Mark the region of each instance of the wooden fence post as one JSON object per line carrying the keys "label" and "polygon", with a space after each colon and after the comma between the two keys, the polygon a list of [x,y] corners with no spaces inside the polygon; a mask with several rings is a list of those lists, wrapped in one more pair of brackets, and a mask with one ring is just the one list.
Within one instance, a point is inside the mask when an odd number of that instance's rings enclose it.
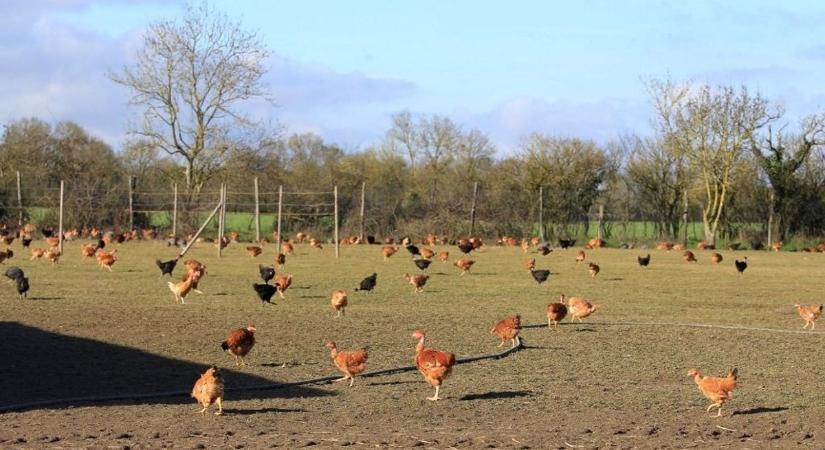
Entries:
{"label": "wooden fence post", "polygon": [[258,177],[254,177],[254,190],[255,212],[255,236],[256,234],[255,242],[259,244],[261,239],[260,234],[260,215],[259,192],[259,188]]}
{"label": "wooden fence post", "polygon": [[20,172],[16,170],[16,183],[17,191],[18,213],[18,227],[22,227],[23,217],[22,195],[21,188],[21,181]]}
{"label": "wooden fence post", "polygon": [[336,259],[339,258],[339,234],[338,227],[339,229],[338,208],[338,191],[337,184],[334,188],[334,222],[335,228],[334,232],[335,246],[335,255]]}
{"label": "wooden fence post", "polygon": [[172,236],[174,241],[176,242],[177,232],[177,227],[178,193],[178,186],[176,182],[174,185],[173,212],[172,217]]}
{"label": "wooden fence post", "polygon": [[470,236],[472,237],[474,234],[475,223],[476,211],[476,207],[478,188],[478,183],[477,180],[474,184],[472,201],[471,206],[471,213]]}
{"label": "wooden fence post", "polygon": [[360,230],[359,241],[362,245],[364,242],[364,226],[365,204],[365,182],[362,182],[361,196],[360,215]]}
{"label": "wooden fence post", "polygon": [[134,178],[131,174],[128,178],[128,191],[129,225],[129,229],[130,231],[134,229],[134,221],[133,198],[133,182]]}
{"label": "wooden fence post", "polygon": [[282,210],[283,190],[283,186],[279,184],[278,199],[278,205],[277,228],[277,251],[281,254],[281,249],[282,237],[281,233],[282,227],[281,229],[282,223]]}
{"label": "wooden fence post", "polygon": [[63,231],[64,209],[64,182],[65,181],[61,180],[60,185],[59,213],[59,250],[62,255],[63,252],[63,246],[64,236]]}
{"label": "wooden fence post", "polygon": [[684,203],[683,208],[683,215],[684,237],[683,244],[686,249],[688,248],[688,218],[689,214],[688,207],[688,195],[686,189],[683,194]]}
{"label": "wooden fence post", "polygon": [[539,236],[541,241],[544,242],[545,240],[545,233],[543,221],[543,188],[541,185],[539,188]]}
{"label": "wooden fence post", "polygon": [[768,219],[767,240],[767,244],[766,248],[772,248],[773,240],[773,233],[774,211],[774,204],[775,196],[774,191],[775,190],[771,189],[769,199],[769,214]]}
{"label": "wooden fence post", "polygon": [[219,215],[218,229],[217,248],[218,246],[217,256],[220,257],[222,256],[224,233],[225,235],[225,222],[226,200],[226,185],[221,183],[220,198],[220,206],[221,204]]}

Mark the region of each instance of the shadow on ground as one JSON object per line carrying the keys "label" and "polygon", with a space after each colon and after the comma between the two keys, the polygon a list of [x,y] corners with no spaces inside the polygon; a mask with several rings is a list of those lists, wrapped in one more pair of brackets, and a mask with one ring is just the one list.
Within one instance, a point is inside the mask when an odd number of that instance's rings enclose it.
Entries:
{"label": "shadow on ground", "polygon": [[506,399],[524,397],[528,397],[533,394],[529,391],[494,391],[481,394],[472,394],[464,396],[459,399],[462,401],[486,400],[501,399]]}
{"label": "shadow on ground", "polygon": [[733,412],[732,415],[747,415],[768,413],[783,412],[789,409],[786,407],[757,407],[746,410],[738,411]]}
{"label": "shadow on ground", "polygon": [[[170,404],[195,403],[188,395],[195,381],[208,366],[204,364],[169,358],[136,349],[94,340],[58,334],[14,322],[0,322],[0,354],[5,355],[0,370],[0,379],[4,380],[3,395],[0,401],[0,411],[6,410],[13,405],[73,398],[142,395],[154,393],[182,393],[163,397],[121,399],[106,401],[106,405],[126,405],[151,403]],[[291,386],[287,388],[231,392],[228,396],[235,400],[274,398],[313,397],[333,394],[312,388]],[[227,388],[273,384],[278,381],[222,368]],[[47,406],[51,409],[95,404],[86,400]],[[36,409],[43,406],[32,406],[24,409]]]}

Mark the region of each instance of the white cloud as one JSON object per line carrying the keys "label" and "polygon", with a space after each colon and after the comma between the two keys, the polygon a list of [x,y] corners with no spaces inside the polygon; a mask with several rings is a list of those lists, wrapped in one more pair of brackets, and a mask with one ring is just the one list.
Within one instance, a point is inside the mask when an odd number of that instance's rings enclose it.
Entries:
{"label": "white cloud", "polygon": [[605,143],[623,134],[631,132],[644,133],[649,130],[649,109],[647,104],[629,100],[609,99],[587,103],[575,103],[564,101],[548,102],[544,100],[530,97],[508,99],[488,111],[481,113],[463,112],[455,115],[456,120],[466,126],[477,128],[488,134],[504,154],[514,151],[524,137],[534,132],[569,137],[591,139],[599,143]]}
{"label": "white cloud", "polygon": [[[0,18],[0,77],[0,124],[27,117],[37,117],[54,122],[65,120],[74,121],[117,148],[127,137],[128,124],[140,111],[128,106],[129,92],[109,80],[107,74],[125,67],[138,47],[140,30],[126,30],[117,37],[78,25],[76,20],[62,20],[58,14],[89,7],[95,3],[91,0],[59,1],[36,0],[32,2],[12,2],[15,6]],[[339,73],[325,66],[287,59],[275,54],[270,61],[270,69],[264,80],[272,92],[278,107],[274,109],[264,102],[250,102],[244,106],[252,116],[265,120],[272,117],[286,128],[286,132],[315,131],[346,146],[360,143],[376,124],[365,125],[363,111],[359,111],[360,118],[351,118],[349,112],[363,106],[403,98],[416,91],[416,86],[408,81],[359,73]]]}
{"label": "white cloud", "polygon": [[338,73],[320,64],[310,64],[294,61],[276,54],[270,60],[271,69],[266,78],[273,92],[277,102],[285,108],[297,111],[379,102],[398,99],[408,96],[415,92],[416,86],[411,82],[394,78],[371,76],[358,72]]}

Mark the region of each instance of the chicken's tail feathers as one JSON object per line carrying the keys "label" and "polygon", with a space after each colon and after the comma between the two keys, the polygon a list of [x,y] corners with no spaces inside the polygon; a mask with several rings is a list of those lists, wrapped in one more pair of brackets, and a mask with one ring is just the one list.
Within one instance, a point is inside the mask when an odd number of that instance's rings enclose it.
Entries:
{"label": "chicken's tail feathers", "polygon": [[226,340],[221,343],[221,347],[223,351],[227,351],[229,348],[229,346]]}
{"label": "chicken's tail feathers", "polygon": [[729,370],[728,377],[730,377],[736,380],[738,376],[738,370],[737,368],[733,368]]}

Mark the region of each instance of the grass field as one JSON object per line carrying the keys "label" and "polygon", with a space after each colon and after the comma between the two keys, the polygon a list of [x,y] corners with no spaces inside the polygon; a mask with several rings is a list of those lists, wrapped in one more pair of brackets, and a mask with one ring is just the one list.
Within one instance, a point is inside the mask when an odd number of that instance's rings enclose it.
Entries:
{"label": "grass field", "polygon": [[[559,250],[538,259],[537,267],[552,269],[550,282],[540,286],[520,267],[524,254],[516,248],[485,248],[471,256],[477,261],[470,275],[459,276],[453,265],[433,262],[425,292],[417,295],[401,276],[417,270],[403,251],[384,263],[378,246],[342,247],[341,260],[334,260],[332,247],[318,251],[301,244],[285,268],[296,277],[284,300],[263,308],[249,285],[258,280],[257,263],[272,264],[273,246],[256,259],[249,258],[241,245],[231,244],[219,261],[212,246],[196,246],[189,255],[207,264],[208,274],[200,284],[205,295],[192,294],[184,306],[175,303],[153,260],[173,258],[175,252],[161,243],[125,243],[111,274],[90,261],[80,262],[79,242],[69,242],[60,265],[31,261],[15,241],[15,258],[4,263],[25,269],[32,286],[29,300],[17,300],[13,285],[0,281],[0,348],[2,352],[0,406],[56,398],[188,390],[209,363],[224,367],[227,387],[300,380],[337,374],[322,343],[332,338],[344,349],[370,345],[369,371],[412,364],[415,340],[409,336],[417,328],[428,330],[428,345],[466,356],[495,352],[498,340],[487,332],[494,322],[516,312],[522,315],[526,348],[507,357],[457,366],[441,392],[443,401],[427,402],[433,390],[416,371],[357,380],[351,389],[340,383],[296,388],[227,393],[224,416],[200,415],[192,398],[176,397],[43,407],[0,414],[0,447],[55,448],[199,448],[240,448],[328,446],[455,448],[501,447],[526,448],[708,448],[825,447],[824,334],[803,332],[793,303],[820,304],[825,254],[721,251],[726,260],[713,266],[707,252],[696,252],[701,261],[690,266],[675,252],[653,252],[649,268],[636,266],[637,251],[607,249],[588,251],[588,258],[602,265],[599,277],[590,280],[585,266],[574,261],[575,250]],[[731,366],[739,367],[740,386],[718,420],[705,413],[706,401],[685,373],[694,366],[711,375],[722,375]],[[582,324],[564,324],[557,332],[546,329],[545,305],[561,293],[589,298],[603,306]],[[253,321],[257,326],[257,344],[240,370],[219,347],[227,331]],[[333,289],[348,289],[351,301],[345,318],[336,319],[328,301]],[[697,328],[662,325],[631,325],[627,322],[716,324],[776,330]],[[353,292],[360,279],[376,271],[379,285],[373,293]],[[750,266],[743,276],[736,274],[732,259],[748,255]]]}

